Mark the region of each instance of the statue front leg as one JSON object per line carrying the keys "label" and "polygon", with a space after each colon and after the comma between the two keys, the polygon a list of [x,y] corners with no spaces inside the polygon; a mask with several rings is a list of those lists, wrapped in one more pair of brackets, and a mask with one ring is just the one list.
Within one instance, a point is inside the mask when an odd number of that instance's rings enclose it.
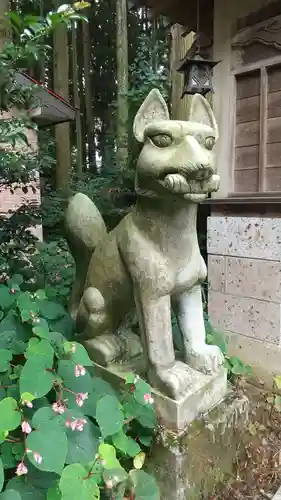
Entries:
{"label": "statue front leg", "polygon": [[152,298],[141,292],[136,284],[135,291],[135,299],[137,311],[142,337],[144,351],[148,359],[148,378],[152,386],[174,399],[179,399],[186,393],[186,388],[190,382],[189,374],[183,368],[183,364],[175,361],[171,323],[171,313],[170,296],[156,297]]}
{"label": "statue front leg", "polygon": [[216,372],[223,363],[224,359],[219,347],[215,346],[206,345],[206,335],[204,322],[202,298],[201,288],[200,284],[196,284],[192,289],[181,294],[175,297],[175,311],[180,329],[183,335],[185,358],[186,363],[193,368],[204,373],[210,374]]}

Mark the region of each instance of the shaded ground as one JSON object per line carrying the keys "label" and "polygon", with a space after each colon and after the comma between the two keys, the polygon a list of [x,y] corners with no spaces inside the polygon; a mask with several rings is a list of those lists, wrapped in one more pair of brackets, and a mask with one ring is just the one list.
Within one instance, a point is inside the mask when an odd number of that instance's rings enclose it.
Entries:
{"label": "shaded ground", "polygon": [[271,500],[281,484],[281,405],[279,413],[274,406],[274,400],[279,406],[281,399],[279,396],[275,396],[251,389],[249,396],[252,403],[250,413],[250,422],[245,436],[240,444],[234,469],[233,476],[208,500]]}

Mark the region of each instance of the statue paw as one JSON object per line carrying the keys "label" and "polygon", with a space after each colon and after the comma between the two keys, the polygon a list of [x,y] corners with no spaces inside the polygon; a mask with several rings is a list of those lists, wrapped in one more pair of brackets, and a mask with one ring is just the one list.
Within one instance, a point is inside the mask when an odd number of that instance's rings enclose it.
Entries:
{"label": "statue paw", "polygon": [[222,353],[218,346],[215,346],[203,344],[204,345],[193,347],[194,348],[188,347],[186,351],[186,362],[190,367],[203,373],[210,374],[215,373],[224,362],[224,358]]}
{"label": "statue paw", "polygon": [[181,399],[186,393],[187,387],[189,387],[191,381],[190,376],[190,372],[186,368],[184,364],[180,362],[176,362],[173,366],[169,368],[161,367],[152,367],[149,369],[148,376],[150,382],[152,386],[168,396],[169,397],[175,400]]}

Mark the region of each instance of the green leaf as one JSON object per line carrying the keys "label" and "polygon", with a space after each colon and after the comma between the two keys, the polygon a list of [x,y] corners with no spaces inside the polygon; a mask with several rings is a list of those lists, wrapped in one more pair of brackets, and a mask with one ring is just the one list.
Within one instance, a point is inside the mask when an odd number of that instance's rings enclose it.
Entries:
{"label": "green leaf", "polygon": [[38,318],[37,321],[36,325],[32,328],[33,334],[41,338],[49,340],[50,337],[49,332],[49,328],[48,324],[46,320],[42,318]]}
{"label": "green leaf", "polygon": [[17,401],[14,399],[9,397],[4,399],[0,402],[0,432],[10,431],[16,429],[20,425],[21,419],[21,414],[19,410]]}
{"label": "green leaf", "polygon": [[211,328],[211,332],[210,333],[207,337],[207,340],[209,344],[215,345],[219,347],[221,351],[224,355],[227,353],[227,343],[225,338],[222,332],[220,332]]}
{"label": "green leaf", "polygon": [[141,435],[139,438],[139,440],[143,445],[147,447],[151,447],[153,442],[153,437],[150,435]]}
{"label": "green leaf", "polygon": [[274,404],[275,409],[279,412],[281,412],[281,396],[276,395],[275,397]]}
{"label": "green leaf", "polygon": [[[9,481],[7,486],[7,490],[10,491],[10,490],[15,491],[20,495],[21,500],[34,500],[32,499],[41,500],[45,500],[45,492],[39,489],[34,487],[29,481],[25,482],[22,477],[15,477]],[[16,498],[12,500],[17,500]]]}
{"label": "green leaf", "polygon": [[[87,392],[90,394],[93,388],[93,383],[90,375],[87,371],[84,376],[79,377],[75,377],[75,365],[72,361],[61,360],[58,365],[58,374],[62,379],[66,388],[69,389],[75,393],[83,393]],[[68,407],[77,409],[76,398],[74,394],[68,393],[67,397],[68,401]],[[85,411],[87,400],[84,406],[79,410],[85,414]]]}
{"label": "green leaf", "polygon": [[92,416],[96,416],[96,409],[98,401],[103,397],[107,395],[111,395],[115,397],[118,396],[116,392],[110,384],[104,380],[98,377],[91,377],[92,385],[89,392],[88,398],[85,402],[83,408],[83,412],[87,415]]}
{"label": "green leaf", "polygon": [[147,393],[150,397],[151,395],[151,388],[146,382],[141,379],[139,379],[135,385],[135,390],[133,394],[137,402],[142,405],[147,405],[146,401],[145,400],[145,396]]}
{"label": "green leaf", "polygon": [[133,484],[133,489],[135,497],[135,500],[160,500],[160,495],[158,487],[154,478],[148,474],[143,471],[132,470],[129,475],[131,480]]}
{"label": "green leaf", "polygon": [[24,402],[29,402],[31,403],[35,398],[36,397],[32,394],[28,392],[25,392],[21,394],[21,403]]}
{"label": "green leaf", "polygon": [[108,470],[122,468],[122,467],[119,461],[116,457],[116,451],[114,447],[108,444],[102,443],[99,447],[99,453],[98,453],[102,463],[103,467]]}
{"label": "green leaf", "polygon": [[15,288],[15,286],[19,286],[18,287],[23,283],[24,279],[22,275],[18,274],[14,274],[8,281],[7,283],[9,288]]}
{"label": "green leaf", "polygon": [[42,301],[46,300],[46,294],[45,290],[37,290],[34,295],[35,295],[35,296],[38,300]]}
{"label": "green leaf", "polygon": [[4,431],[0,432],[0,444],[4,443],[5,440],[9,433],[7,432],[9,431]]}
{"label": "green leaf", "polygon": [[[125,482],[128,477],[128,475],[124,469],[122,468],[117,468],[119,469],[104,470],[103,473],[103,478],[105,482],[105,485],[109,480],[113,488],[114,488],[119,484]],[[123,496],[122,499],[123,500]]]}
{"label": "green leaf", "polygon": [[[33,451],[27,453],[27,456],[31,463],[37,468],[42,471],[54,472],[60,475],[64,466],[67,453],[67,439],[64,431],[51,421],[38,430],[32,432],[27,436],[26,443],[26,448]],[[38,453],[42,458],[42,462],[38,464],[34,456],[34,452]]]}
{"label": "green leaf", "polygon": [[[66,464],[70,464],[79,462],[80,464],[85,465],[91,461],[96,455],[98,451],[100,434],[98,427],[92,423],[89,419],[86,418],[87,423],[85,424],[82,432],[73,431],[69,429],[66,430],[66,434],[68,439],[68,453],[66,459]],[[76,414],[72,414],[74,413],[69,410],[70,418],[76,418]],[[81,413],[79,417],[77,411],[77,418],[85,418]]]}
{"label": "green leaf", "polygon": [[4,310],[6,310],[10,308],[14,303],[16,299],[15,295],[12,293],[8,287],[4,285],[0,285],[0,307]]}
{"label": "green leaf", "polygon": [[65,342],[64,347],[66,355],[67,354],[71,354],[71,358],[72,360],[75,364],[79,364],[83,366],[91,366],[94,364],[93,363],[89,357],[87,352],[85,348],[81,344],[74,342]]}
{"label": "green leaf", "polygon": [[99,426],[101,430],[102,436],[105,438],[113,435],[119,432],[122,428],[124,424],[124,416],[122,411],[121,406],[117,398],[108,394],[98,401],[96,411],[96,419]]}
{"label": "green leaf", "polygon": [[12,360],[13,356],[11,352],[11,351],[4,349],[0,349],[0,372],[3,372],[8,371],[9,367],[10,369],[10,361]]}
{"label": "green leaf", "polygon": [[40,398],[47,394],[51,389],[53,385],[54,379],[54,374],[47,370],[52,370],[52,364],[50,364],[50,359],[42,355],[40,356],[33,356],[29,359],[28,359],[23,368],[20,377],[20,393],[28,392],[32,394],[37,398]]}
{"label": "green leaf", "polygon": [[55,320],[60,318],[65,315],[65,310],[61,304],[49,301],[40,301],[39,303],[40,311],[43,317],[49,320]]}
{"label": "green leaf", "polygon": [[114,446],[123,453],[130,456],[130,457],[134,457],[140,453],[141,449],[139,445],[132,438],[127,436],[122,429],[117,434],[112,437],[112,441]]}
{"label": "green leaf", "polygon": [[54,412],[50,406],[46,406],[39,408],[34,414],[32,418],[32,427],[37,430],[41,429],[42,428],[47,424],[52,423],[53,425],[57,425],[61,428],[64,428],[64,420],[61,415],[59,415],[55,413]]}
{"label": "green leaf", "polygon": [[59,487],[57,486],[58,487],[54,487],[48,490],[47,497],[47,499],[45,500],[61,500],[62,498],[62,496]]}
{"label": "green leaf", "polygon": [[0,457],[0,491],[2,491],[4,483],[4,469],[2,460]]}
{"label": "green leaf", "polygon": [[68,466],[63,470],[59,484],[62,495],[63,500],[72,500],[76,499],[83,500],[100,500],[100,491],[94,476],[88,476],[87,470],[80,464],[73,464]]}
{"label": "green leaf", "polygon": [[27,292],[23,292],[18,295],[17,300],[17,304],[21,314],[22,320],[25,321],[29,320],[33,318],[38,315],[39,311],[38,303],[37,301],[32,299],[31,295]]}
{"label": "green leaf", "polygon": [[11,469],[16,467],[17,463],[17,462],[12,452],[12,444],[7,442],[4,442],[1,447],[1,456],[3,463],[4,469]]}
{"label": "green leaf", "polygon": [[14,490],[6,490],[0,494],[0,500],[22,500],[22,498],[18,492]]}
{"label": "green leaf", "polygon": [[135,419],[145,428],[153,429],[156,427],[157,423],[156,415],[154,409],[152,405],[140,405],[135,399],[133,394],[127,394],[126,399],[123,403],[124,413],[125,411],[125,418],[131,418]]}
{"label": "green leaf", "polygon": [[26,351],[25,356],[28,360],[29,359],[34,356],[44,356],[50,367],[51,366],[53,365],[54,351],[52,347],[48,341],[44,339],[41,340],[35,339],[37,342],[30,345]]}
{"label": "green leaf", "polygon": [[278,389],[281,389],[281,375],[274,377],[274,380],[276,385]]}
{"label": "green leaf", "polygon": [[135,469],[142,469],[143,466],[145,461],[146,456],[144,452],[140,452],[134,459],[133,464]]}

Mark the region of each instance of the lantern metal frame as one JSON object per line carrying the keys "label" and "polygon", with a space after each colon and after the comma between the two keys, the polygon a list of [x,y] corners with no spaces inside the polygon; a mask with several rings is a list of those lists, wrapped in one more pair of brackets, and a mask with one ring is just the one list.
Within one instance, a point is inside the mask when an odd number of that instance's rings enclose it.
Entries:
{"label": "lantern metal frame", "polygon": [[182,94],[182,98],[186,95],[193,95],[197,93],[201,94],[204,96],[209,92],[213,93],[214,91],[212,81],[212,70],[219,62],[210,60],[203,58],[197,51],[194,58],[186,58],[182,61],[180,63],[176,69],[180,72],[184,74],[184,86]]}

